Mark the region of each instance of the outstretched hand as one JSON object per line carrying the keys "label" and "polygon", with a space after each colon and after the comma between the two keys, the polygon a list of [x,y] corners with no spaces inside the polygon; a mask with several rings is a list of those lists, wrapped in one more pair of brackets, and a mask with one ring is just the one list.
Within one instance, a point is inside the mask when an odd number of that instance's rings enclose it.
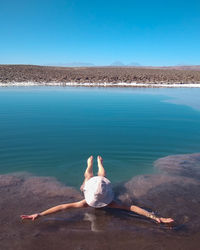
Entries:
{"label": "outstretched hand", "polygon": [[156,217],[155,220],[159,223],[164,223],[168,224],[173,222],[175,221],[171,218],[161,218],[163,217],[160,218]]}
{"label": "outstretched hand", "polygon": [[22,215],[20,216],[22,220],[27,219],[31,219],[33,221],[39,217],[41,215],[37,214],[34,214],[30,215]]}

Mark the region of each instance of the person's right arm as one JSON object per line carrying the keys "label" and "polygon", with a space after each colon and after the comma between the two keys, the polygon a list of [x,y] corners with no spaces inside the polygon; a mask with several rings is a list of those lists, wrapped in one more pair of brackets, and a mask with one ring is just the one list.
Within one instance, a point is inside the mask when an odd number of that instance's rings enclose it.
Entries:
{"label": "person's right arm", "polygon": [[44,211],[40,213],[36,213],[31,215],[21,215],[21,219],[23,220],[25,219],[29,219],[34,220],[42,216],[43,216],[54,213],[65,210],[71,208],[80,208],[88,206],[85,200],[80,200],[82,201],[72,203],[57,205],[59,206],[55,206]]}

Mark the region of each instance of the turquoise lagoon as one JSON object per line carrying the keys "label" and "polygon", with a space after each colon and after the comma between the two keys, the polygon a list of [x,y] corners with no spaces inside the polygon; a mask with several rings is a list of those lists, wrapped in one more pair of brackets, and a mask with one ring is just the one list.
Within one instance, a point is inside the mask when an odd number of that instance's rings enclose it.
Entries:
{"label": "turquoise lagoon", "polygon": [[[200,152],[200,89],[196,88],[151,89],[147,88],[125,88],[47,87],[24,87],[14,88],[0,88],[0,174],[26,172],[41,176],[52,176],[64,183],[78,188],[82,182],[87,158],[91,155],[102,155],[108,178],[114,183],[124,182],[137,175],[154,173],[153,162],[159,158],[170,155]],[[94,165],[94,172],[97,172],[96,159]]]}

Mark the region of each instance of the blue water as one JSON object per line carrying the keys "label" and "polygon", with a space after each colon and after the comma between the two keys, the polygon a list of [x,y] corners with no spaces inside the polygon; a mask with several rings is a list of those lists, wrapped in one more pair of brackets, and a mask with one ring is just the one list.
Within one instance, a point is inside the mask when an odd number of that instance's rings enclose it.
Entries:
{"label": "blue water", "polygon": [[[0,88],[0,174],[16,172],[29,172],[41,176],[53,176],[67,185],[78,187],[81,183],[86,165],[86,160],[91,154],[95,156],[102,155],[109,179],[115,183],[129,180],[132,176],[154,172],[153,163],[158,158],[169,155],[200,152],[200,114],[199,103],[200,89],[161,89],[107,88],[91,88],[33,87],[21,88]],[[97,169],[95,160],[94,165],[95,174]]]}

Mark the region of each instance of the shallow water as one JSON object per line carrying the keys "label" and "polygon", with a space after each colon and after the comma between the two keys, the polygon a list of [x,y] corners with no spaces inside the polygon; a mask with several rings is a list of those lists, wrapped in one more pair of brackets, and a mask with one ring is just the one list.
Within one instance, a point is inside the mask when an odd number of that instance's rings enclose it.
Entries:
{"label": "shallow water", "polygon": [[[64,202],[70,202],[81,199],[79,192],[72,188],[62,185],[54,179],[43,177],[37,177],[29,175],[0,175],[0,211],[1,215],[0,222],[1,226],[0,231],[0,247],[3,249],[62,249],[103,249],[144,249],[155,250],[160,249],[169,249],[172,245],[176,249],[198,249],[200,237],[200,217],[199,213],[200,203],[199,191],[200,187],[199,177],[200,171],[200,154],[192,154],[190,155],[180,155],[161,158],[155,163],[157,168],[161,168],[159,174],[145,175],[141,175],[133,178],[124,185],[115,186],[116,199],[129,204],[136,204],[150,211],[154,211],[159,216],[171,217],[175,219],[174,227],[170,228],[166,225],[157,225],[148,219],[142,217],[135,214],[120,210],[115,210],[107,208],[99,209],[87,208],[70,210],[58,214],[54,214],[41,218],[36,221],[27,221],[21,222],[19,218],[19,214],[24,213],[35,213]],[[185,177],[186,172],[193,168],[194,164],[196,169],[189,177]],[[176,167],[176,174],[171,174]]]}
{"label": "shallow water", "polygon": [[[198,249],[200,237],[200,198],[199,194],[200,184],[200,154],[194,152],[200,152],[199,138],[200,113],[198,107],[197,89],[192,90],[158,89],[129,89],[67,88],[9,88],[0,90],[0,174],[0,214],[0,249],[93,249],[169,249],[172,245],[176,249]],[[157,225],[151,221],[132,213],[107,209],[96,209],[89,208],[69,211],[44,217],[34,222],[26,221],[20,222],[19,214],[39,212],[57,204],[79,200],[83,198],[77,189],[81,182],[87,157],[92,153],[95,155],[100,154],[104,157],[104,163],[109,177],[114,184],[116,199],[127,204],[136,204],[150,211],[155,211],[158,215],[174,218],[176,222],[172,230],[163,225]],[[183,103],[181,91],[184,91],[185,98]],[[62,185],[58,180],[67,185]]]}
{"label": "shallow water", "polygon": [[[46,87],[22,88],[0,88],[0,95],[0,174],[26,171],[41,176],[53,176],[67,185],[78,187],[81,183],[88,156],[92,154],[96,157],[99,153],[103,157],[108,176],[114,183],[128,181],[132,176],[154,172],[153,162],[159,158],[169,155],[200,152],[200,141],[200,111],[191,107],[191,101],[199,104],[197,96],[200,89],[151,89],[95,88],[78,88]],[[168,103],[168,101],[180,103],[181,96],[185,96],[184,105]],[[94,166],[97,172],[95,161]]]}

